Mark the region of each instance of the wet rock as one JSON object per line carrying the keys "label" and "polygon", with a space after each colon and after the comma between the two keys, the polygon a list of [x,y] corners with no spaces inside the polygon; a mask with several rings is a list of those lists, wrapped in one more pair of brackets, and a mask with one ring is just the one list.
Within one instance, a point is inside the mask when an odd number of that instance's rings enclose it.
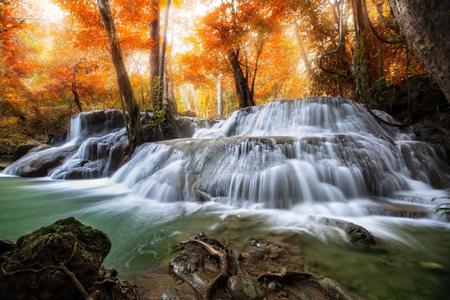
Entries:
{"label": "wet rock", "polygon": [[106,167],[106,174],[111,175],[121,167],[127,160],[128,146],[128,142],[126,137],[125,136],[121,138],[111,147],[111,148],[109,152],[108,163]]}
{"label": "wet rock", "polygon": [[71,180],[92,179],[99,178],[100,176],[100,171],[96,169],[91,169],[84,167],[77,167],[79,168],[74,168],[69,170],[64,177],[64,179]]}
{"label": "wet rock", "polygon": [[376,102],[375,107],[389,113],[396,119],[404,123],[409,123],[411,119],[415,122],[407,129],[411,132],[414,133],[419,140],[440,145],[444,148],[444,156],[443,160],[449,163],[450,153],[450,139],[448,139],[448,133],[450,129],[450,108],[445,96],[437,85],[430,76],[414,76],[397,84],[387,86],[385,81],[380,81],[373,85],[373,96]]}
{"label": "wet rock", "polygon": [[8,139],[1,139],[0,142],[0,156],[9,156],[13,154],[16,145],[10,140]]}
{"label": "wet rock", "polygon": [[59,146],[67,142],[67,132],[64,132],[64,133],[57,135],[49,135],[47,140],[46,144],[53,146]]}
{"label": "wet rock", "polygon": [[349,241],[352,245],[357,247],[368,248],[377,244],[376,238],[366,229],[361,226],[355,224],[347,221],[323,217],[318,220],[318,222],[322,223],[328,226],[335,227],[344,231]]}
{"label": "wet rock", "polygon": [[29,151],[33,149],[34,148],[41,146],[41,144],[37,142],[33,142],[33,143],[22,144],[17,146],[15,153],[14,152],[13,160],[17,160],[29,153]]}
{"label": "wet rock", "polygon": [[236,300],[254,300],[263,298],[264,294],[263,290],[260,286],[256,279],[249,276],[237,275],[239,276],[233,276],[228,279],[228,287],[231,294]]}
{"label": "wet rock", "polygon": [[345,227],[345,231],[350,240],[351,243],[354,244],[361,246],[368,247],[372,246],[376,244],[376,241],[373,235],[366,229],[358,225],[350,223]]}
{"label": "wet rock", "polygon": [[[430,217],[430,213],[429,209],[423,206],[406,203],[405,204],[387,203],[382,203],[378,206],[369,207],[368,210],[371,214],[382,215],[404,218],[425,218]],[[406,198],[399,195],[398,198],[404,201],[415,202],[419,203],[425,200],[418,198]]]}
{"label": "wet rock", "polygon": [[450,203],[439,203],[441,204],[437,204],[434,208],[433,211],[438,217],[440,219],[444,221],[450,221]]}
{"label": "wet rock", "polygon": [[342,289],[337,282],[329,278],[324,278],[319,280],[318,281],[320,286],[323,288],[330,299],[336,299],[347,300],[351,299]]}
{"label": "wet rock", "polygon": [[5,273],[0,273],[0,289],[3,299],[29,299],[32,295],[38,299],[80,299],[80,293],[70,280],[68,276],[57,267],[63,264],[75,275],[83,286],[89,287],[95,280],[104,258],[110,250],[111,244],[107,236],[103,233],[82,224],[73,218],[69,218],[41,228],[28,235],[22,237],[17,241],[17,245],[9,255],[2,260],[1,265]]}
{"label": "wet rock", "polygon": [[187,117],[178,117],[175,119],[176,123],[178,134],[180,138],[189,138],[193,136],[195,131],[197,128],[196,120],[195,118]]}
{"label": "wet rock", "polygon": [[86,137],[90,136],[94,136],[102,133],[109,132],[123,128],[125,124],[122,111],[118,110],[94,110],[94,111],[82,113],[79,116],[81,124],[82,135]]}
{"label": "wet rock", "polygon": [[126,284],[116,278],[117,272],[105,270],[101,264],[111,248],[111,242],[105,233],[82,224],[74,218],[68,218],[43,227],[18,239],[16,245],[6,252],[0,258],[1,269],[0,274],[0,299],[79,299],[88,298],[88,295],[95,295],[94,299],[110,299],[110,293],[114,294],[116,299],[133,299],[119,292]]}
{"label": "wet rock", "polygon": [[46,150],[51,148],[51,146],[47,144],[40,144],[40,145],[31,149],[27,154],[35,153],[41,151]]}
{"label": "wet rock", "polygon": [[74,149],[66,149],[52,155],[48,155],[42,156],[38,159],[31,160],[25,163],[18,168],[16,175],[23,177],[43,177],[48,176],[51,170],[62,164],[66,158],[73,154]]}

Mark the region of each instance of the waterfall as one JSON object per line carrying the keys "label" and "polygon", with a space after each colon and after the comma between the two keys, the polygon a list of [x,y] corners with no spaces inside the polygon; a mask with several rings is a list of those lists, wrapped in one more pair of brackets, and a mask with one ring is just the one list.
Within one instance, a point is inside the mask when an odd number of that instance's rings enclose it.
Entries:
{"label": "waterfall", "polygon": [[93,178],[110,175],[112,170],[113,158],[114,150],[118,150],[125,143],[124,139],[125,133],[123,129],[124,123],[122,112],[118,110],[112,110],[102,111],[99,110],[95,111],[81,113],[71,119],[69,125],[66,144],[38,152],[29,154],[13,163],[4,170],[3,174],[14,175],[18,175],[26,177],[42,177],[49,176],[55,179],[70,179]]}
{"label": "waterfall", "polygon": [[71,118],[68,131],[67,137],[67,142],[76,141],[76,140],[85,139],[88,137],[96,136],[100,136],[113,131],[120,129],[122,129],[124,125],[124,121],[122,112],[118,110],[107,110],[105,111],[95,110],[90,112],[83,112]]}
{"label": "waterfall", "polygon": [[[54,179],[91,179],[110,176],[120,167],[128,143],[124,126],[123,112],[116,110],[108,110],[106,111],[94,111],[81,113],[70,119],[66,144],[43,151],[29,154],[15,162],[5,169],[4,173],[10,175],[17,175],[25,177],[43,177],[48,176]],[[195,118],[183,117],[176,117],[175,121],[179,137],[191,137],[198,128],[210,126],[209,122]]]}
{"label": "waterfall", "polygon": [[[67,143],[63,146],[27,155],[4,170],[6,174],[26,176],[49,176],[55,179],[85,179],[111,176],[114,182],[124,185],[141,198],[164,202],[191,201],[202,202],[209,201],[239,207],[287,208],[294,209],[300,206],[307,210],[322,204],[322,209],[362,201],[370,206],[398,201],[431,204],[430,191],[450,187],[450,168],[445,162],[445,153],[440,147],[415,140],[414,134],[379,124],[362,105],[338,98],[313,98],[299,101],[277,101],[264,106],[253,107],[237,111],[227,119],[212,125],[190,118],[177,118],[181,136],[193,137],[143,144],[136,151],[130,161],[119,169],[127,141],[121,113],[117,111],[83,113],[71,119]],[[385,119],[393,121],[387,113],[375,112]],[[443,190],[439,195],[448,195]]]}
{"label": "waterfall", "polygon": [[[193,138],[146,144],[140,147],[129,163],[122,167],[113,177],[116,182],[124,184],[142,198],[148,198],[163,202],[188,201],[214,201],[241,207],[292,208],[299,205],[323,203],[344,203],[364,199],[397,199],[412,191],[432,190],[431,186],[448,188],[450,181],[450,168],[444,163],[438,147],[414,140],[414,134],[402,133],[399,129],[381,126],[363,107],[350,101],[336,98],[315,98],[301,101],[279,101],[260,107],[254,107],[236,112],[229,118],[209,128],[198,128]],[[382,112],[376,112],[384,118],[394,121],[390,116]]]}
{"label": "waterfall", "polygon": [[82,129],[82,120],[81,114],[80,114],[71,118],[69,125],[67,137],[67,142],[75,141],[81,137]]}

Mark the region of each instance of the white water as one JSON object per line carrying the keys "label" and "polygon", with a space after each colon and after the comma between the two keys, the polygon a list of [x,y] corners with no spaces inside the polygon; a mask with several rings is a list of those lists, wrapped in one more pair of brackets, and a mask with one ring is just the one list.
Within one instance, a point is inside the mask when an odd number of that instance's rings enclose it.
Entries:
{"label": "white water", "polygon": [[[318,221],[321,217],[340,218],[366,227],[379,237],[407,242],[401,236],[393,232],[390,225],[402,223],[449,228],[448,224],[438,221],[431,211],[437,202],[432,199],[449,196],[448,191],[436,189],[432,185],[449,188],[449,167],[442,162],[440,149],[415,140],[414,135],[403,133],[396,129],[381,126],[362,106],[344,100],[316,98],[308,101],[280,102],[236,112],[229,118],[208,129],[198,129],[193,138],[146,144],[140,147],[129,162],[117,171],[105,187],[102,181],[101,191],[129,190],[128,195],[89,209],[114,212],[129,210],[161,221],[200,211],[222,215],[263,215],[273,226],[307,232],[325,240],[329,228]],[[74,118],[71,123],[69,142],[59,149],[81,144],[62,165],[51,171],[50,176],[60,179],[86,161],[91,171],[103,170],[112,159],[102,151],[104,145],[114,146],[125,132],[109,133],[103,136],[86,138],[83,134],[82,122]],[[30,160],[55,154],[58,149],[50,149],[25,158]],[[20,163],[15,163],[5,171],[10,174],[15,174]],[[391,119],[387,114],[379,113],[384,118]],[[74,184],[64,182],[65,188]]]}
{"label": "white water", "polygon": [[57,179],[65,179],[70,172],[79,172],[79,177],[87,179],[108,175],[109,171],[110,154],[110,148],[125,138],[125,131],[122,129],[123,123],[120,111],[114,110],[106,111],[95,111],[87,113],[81,113],[70,120],[67,136],[67,142],[61,146],[52,148],[42,151],[29,154],[18,160],[6,168],[3,173],[9,175],[18,175],[27,169],[33,169],[33,164],[39,164],[43,161],[46,161],[53,166],[52,161],[56,159],[56,166],[49,168],[47,175],[52,178]]}
{"label": "white water", "polygon": [[361,106],[340,100],[315,99],[310,101],[286,102],[275,103],[262,107],[252,108],[250,112],[238,111],[228,119],[208,129],[199,129],[192,139],[147,144],[140,147],[132,160],[114,175],[113,180],[124,184],[142,197],[165,202],[205,198],[235,206],[250,206],[258,203],[268,208],[289,208],[300,203],[346,202],[352,199],[374,197],[394,197],[406,191],[433,190],[429,184],[435,181],[442,185],[448,184],[448,168],[437,156],[436,149],[424,143],[413,141],[413,136],[404,134],[397,130],[382,127]]}
{"label": "white water", "polygon": [[[362,106],[337,99],[314,99],[309,101],[281,102],[234,113],[230,118],[207,129],[199,129],[191,139],[154,143],[141,146],[131,161],[119,170],[113,177],[113,181],[129,188],[133,195],[116,203],[113,208],[108,204],[109,209],[122,209],[135,205],[152,208],[156,203],[167,203],[168,208],[174,203],[185,201],[199,203],[197,209],[207,209],[223,215],[262,215],[276,227],[307,232],[325,240],[330,228],[317,221],[320,217],[339,218],[352,222],[367,228],[380,238],[391,239],[411,244],[406,238],[392,231],[393,226],[404,224],[411,226],[436,226],[450,229],[448,223],[439,222],[439,216],[433,214],[433,208],[442,201],[448,201],[448,190],[432,188],[432,184],[449,188],[449,167],[444,163],[441,149],[415,140],[414,134],[401,133],[398,129],[381,126]],[[378,112],[384,118],[392,120],[386,113]]]}

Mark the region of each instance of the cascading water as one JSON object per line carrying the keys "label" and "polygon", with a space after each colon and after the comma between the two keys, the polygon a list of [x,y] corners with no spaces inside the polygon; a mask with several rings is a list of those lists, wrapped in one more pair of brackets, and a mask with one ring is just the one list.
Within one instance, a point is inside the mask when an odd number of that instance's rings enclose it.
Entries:
{"label": "cascading water", "polygon": [[101,162],[106,161],[110,162],[111,150],[119,141],[126,139],[124,131],[122,128],[124,125],[122,113],[117,110],[110,110],[106,111],[95,111],[87,113],[81,113],[70,120],[69,129],[67,135],[67,142],[61,146],[30,154],[18,160],[5,169],[3,173],[10,175],[18,175],[26,177],[40,177],[49,176],[56,179],[73,178],[91,178],[109,174],[109,165]]}
{"label": "cascading water", "polygon": [[[118,110],[108,110],[106,111],[94,111],[81,113],[70,120],[66,144],[46,150],[27,155],[10,165],[3,173],[9,175],[18,175],[24,177],[43,177],[48,176],[54,179],[91,179],[110,176],[120,167],[128,144],[124,127],[124,120],[122,112]],[[185,117],[176,117],[175,121],[178,137],[191,137],[197,128],[209,126],[209,121]]]}
{"label": "cascading water", "polygon": [[[444,163],[445,154],[439,147],[414,140],[414,135],[405,133],[395,128],[382,126],[361,105],[338,98],[314,98],[301,101],[279,101],[263,106],[236,111],[231,117],[208,128],[198,127],[192,138],[179,139],[146,144],[139,147],[132,159],[111,177],[114,182],[125,186],[141,199],[147,199],[162,203],[218,203],[238,208],[283,209],[302,213],[305,223],[311,223],[310,215],[322,215],[347,218],[375,215],[410,216],[431,216],[433,207],[441,202],[432,199],[447,199],[449,193],[443,189],[450,187],[450,168]],[[84,113],[71,120],[68,143],[62,146],[31,154],[14,163],[4,171],[8,174],[27,176],[49,176],[55,179],[82,179],[110,176],[120,163],[119,155],[126,145],[126,136],[121,113],[117,111],[98,112]],[[197,123],[189,120],[185,137]],[[377,112],[381,117],[393,121],[390,116],[382,112]],[[44,170],[43,175],[35,169]]]}
{"label": "cascading water", "polygon": [[[326,206],[326,203],[344,203],[360,200],[367,205],[367,199],[371,199],[369,206],[375,211],[380,203],[388,203],[388,199],[406,199],[410,191],[432,191],[431,186],[448,187],[450,180],[448,167],[439,157],[439,148],[413,140],[413,136],[402,133],[397,129],[383,127],[360,105],[341,99],[316,98],[303,101],[277,102],[236,112],[228,119],[208,129],[198,129],[192,139],[168,141],[141,146],[132,160],[117,172],[113,178],[116,182],[123,183],[142,197],[165,202],[186,201],[215,201],[241,207],[290,208],[305,204]],[[391,118],[384,113],[383,118]],[[442,190],[438,195],[446,194]],[[376,196],[379,203],[374,202]]]}

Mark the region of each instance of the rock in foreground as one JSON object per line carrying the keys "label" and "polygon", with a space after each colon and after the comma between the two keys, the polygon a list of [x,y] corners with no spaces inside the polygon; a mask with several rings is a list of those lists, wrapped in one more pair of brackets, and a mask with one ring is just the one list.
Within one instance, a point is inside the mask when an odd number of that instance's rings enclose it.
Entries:
{"label": "rock in foreground", "polygon": [[18,239],[17,244],[3,247],[7,250],[0,254],[0,299],[131,299],[135,299],[134,290],[118,279],[116,270],[110,271],[103,268],[102,263],[111,248],[111,242],[105,233],[82,224],[74,218],[68,218],[39,229]]}

